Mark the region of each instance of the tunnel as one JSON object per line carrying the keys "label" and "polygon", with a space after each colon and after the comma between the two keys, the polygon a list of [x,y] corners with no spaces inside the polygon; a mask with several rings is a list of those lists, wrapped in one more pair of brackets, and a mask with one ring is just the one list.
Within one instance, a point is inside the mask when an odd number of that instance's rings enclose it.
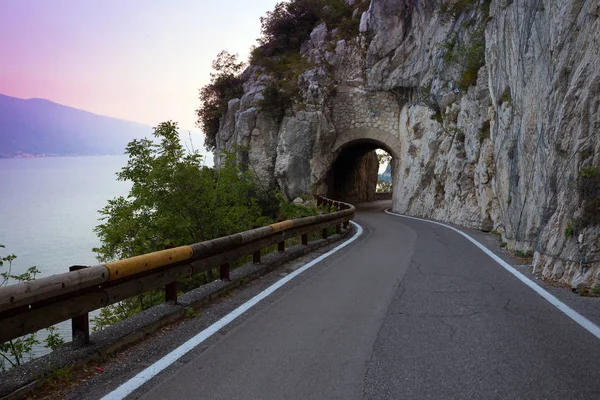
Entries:
{"label": "tunnel", "polygon": [[359,139],[347,143],[340,148],[334,161],[327,177],[327,197],[356,204],[357,203],[370,202],[383,198],[377,193],[378,177],[380,166],[377,150],[381,150],[389,155],[391,161],[392,153],[386,145],[376,140],[368,139]]}

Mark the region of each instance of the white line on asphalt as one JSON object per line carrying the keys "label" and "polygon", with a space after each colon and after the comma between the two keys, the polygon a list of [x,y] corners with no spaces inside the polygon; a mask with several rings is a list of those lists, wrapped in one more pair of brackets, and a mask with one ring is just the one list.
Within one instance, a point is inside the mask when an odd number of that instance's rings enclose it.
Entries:
{"label": "white line on asphalt", "polygon": [[348,240],[326,253],[313,260],[275,283],[210,326],[175,349],[153,364],[145,369],[113,391],[103,397],[102,400],[106,400],[123,399],[156,375],[171,365],[181,357],[203,342],[233,321],[245,312],[270,295],[297,276],[331,255],[335,253],[356,240],[363,232],[362,227],[351,220],[351,222],[357,229],[355,234]]}
{"label": "white line on asphalt", "polygon": [[452,230],[460,234],[466,238],[479,248],[505,269],[536,292],[551,304],[566,315],[599,339],[600,339],[600,328],[592,322],[569,307],[547,291],[511,266],[483,245],[465,233],[451,226],[438,222],[394,213],[386,208],[385,213],[395,216],[422,221],[443,226]]}

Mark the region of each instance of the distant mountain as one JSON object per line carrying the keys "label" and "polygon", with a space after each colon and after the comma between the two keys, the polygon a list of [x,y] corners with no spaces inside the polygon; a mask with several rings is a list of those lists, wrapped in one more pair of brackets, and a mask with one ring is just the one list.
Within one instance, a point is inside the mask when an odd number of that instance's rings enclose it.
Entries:
{"label": "distant mountain", "polygon": [[0,94],[0,157],[56,156],[75,155],[122,154],[127,143],[135,138],[150,137],[152,133],[152,127],[124,120],[99,115],[67,106],[60,105],[44,99],[22,99],[6,96]]}
{"label": "distant mountain", "polygon": [[378,180],[387,181],[385,182],[390,182],[392,181],[391,176],[391,164],[388,164],[384,172],[383,173],[378,175]]}

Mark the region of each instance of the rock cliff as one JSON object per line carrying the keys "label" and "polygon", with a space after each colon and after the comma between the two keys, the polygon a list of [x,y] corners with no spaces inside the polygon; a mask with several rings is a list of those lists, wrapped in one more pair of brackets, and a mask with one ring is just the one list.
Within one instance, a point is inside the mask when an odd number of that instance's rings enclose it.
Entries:
{"label": "rock cliff", "polygon": [[[382,148],[393,156],[393,208],[396,212],[436,219],[469,227],[500,232],[510,250],[534,253],[534,271],[547,279],[566,285],[592,287],[600,283],[600,170],[600,1],[494,0],[419,1],[415,0],[373,0],[367,3],[356,0],[345,1],[356,9],[354,16],[359,22],[360,33],[355,37],[343,37],[324,23],[317,25],[300,49],[308,65],[298,76],[299,95],[281,122],[261,109],[264,88],[272,78],[259,66],[250,66],[244,73],[244,96],[230,101],[217,136],[217,160],[220,150],[248,146],[244,158],[264,186],[277,186],[290,198],[309,192],[328,194],[359,192],[369,185],[373,149]],[[362,158],[344,164],[341,159]]]}

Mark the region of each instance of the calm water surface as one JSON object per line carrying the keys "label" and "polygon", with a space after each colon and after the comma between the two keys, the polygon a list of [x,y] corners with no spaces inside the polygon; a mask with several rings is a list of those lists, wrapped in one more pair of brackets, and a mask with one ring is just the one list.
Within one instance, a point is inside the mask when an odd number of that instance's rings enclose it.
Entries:
{"label": "calm water surface", "polygon": [[130,187],[129,183],[116,181],[115,174],[127,163],[127,156],[97,156],[89,157],[40,158],[36,159],[0,159],[0,242],[7,247],[0,254],[12,253],[18,257],[13,264],[13,271],[20,272],[35,264],[41,271],[41,277],[68,271],[70,265],[92,265],[97,263],[95,256],[91,249],[100,244],[93,230],[98,223],[98,210],[104,207],[108,200],[120,195],[126,195]]}
{"label": "calm water surface", "polygon": [[[34,265],[41,271],[41,276],[47,276],[68,271],[70,265],[97,265],[95,254],[91,249],[100,243],[92,229],[99,223],[97,211],[105,206],[108,200],[121,195],[126,195],[131,187],[130,183],[116,181],[115,174],[127,163],[127,156],[95,156],[87,157],[43,158],[33,159],[0,159],[0,243],[5,245],[7,249],[0,249],[0,255],[14,254],[18,257],[13,263],[13,272],[19,273]],[[59,324],[59,331],[65,339],[70,340],[70,323]],[[44,354],[46,350],[40,347],[35,349],[36,356]],[[45,337],[43,330],[39,335],[40,340]]]}

